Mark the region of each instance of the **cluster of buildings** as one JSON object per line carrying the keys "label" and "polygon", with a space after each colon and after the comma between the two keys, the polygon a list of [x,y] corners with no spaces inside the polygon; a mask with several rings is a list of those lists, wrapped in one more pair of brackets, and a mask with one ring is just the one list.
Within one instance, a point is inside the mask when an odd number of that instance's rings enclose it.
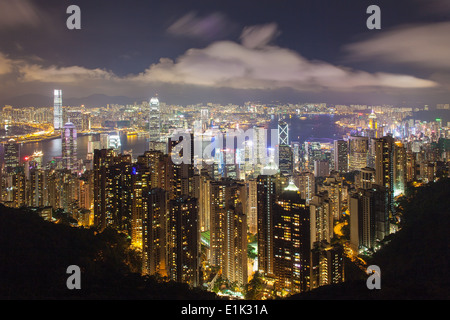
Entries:
{"label": "cluster of buildings", "polygon": [[[395,123],[385,124],[381,115],[372,111],[358,127],[348,125],[349,133],[337,140],[295,142],[290,136],[289,117],[278,117],[277,129],[268,134],[267,120],[274,120],[274,108],[251,105],[233,106],[216,114],[215,108],[191,106],[184,113],[163,111],[157,97],[144,106],[125,108],[129,118],[119,120],[134,123],[140,128],[147,127],[149,148],[143,154],[135,156],[122,152],[115,136],[104,135],[90,146],[87,159],[77,159],[77,124],[65,122],[59,91],[55,91],[54,128],[60,132],[62,141],[61,159],[43,165],[42,154],[35,154],[20,162],[17,143],[9,140],[4,146],[4,163],[1,170],[0,201],[9,207],[31,207],[47,219],[52,219],[52,212],[61,208],[77,221],[77,226],[115,229],[128,235],[132,246],[142,254],[142,274],[162,276],[194,287],[201,286],[212,288],[218,276],[242,290],[256,271],[265,278],[266,295],[285,295],[308,291],[321,286],[345,281],[344,257],[350,249],[355,254],[370,254],[378,249],[386,236],[396,231],[398,219],[396,201],[412,184],[432,182],[448,170],[450,151],[449,129],[438,122],[426,123],[401,119]],[[218,143],[217,132],[223,132],[220,138],[226,140],[228,129],[253,128],[251,139],[243,139],[239,145]],[[249,257],[249,240],[253,236],[256,240],[257,258]],[[349,225],[348,242],[342,246],[340,227]],[[173,135],[177,120],[185,132],[183,136]],[[253,162],[252,154],[265,154],[265,161]],[[323,113],[326,105],[307,106]],[[195,151],[197,141],[201,142],[201,158]],[[145,111],[147,115],[144,122],[137,114]],[[213,152],[205,156],[204,149],[209,146]],[[290,116],[299,116],[297,107]],[[167,122],[168,113],[175,122]],[[185,161],[174,161],[178,155]]]}

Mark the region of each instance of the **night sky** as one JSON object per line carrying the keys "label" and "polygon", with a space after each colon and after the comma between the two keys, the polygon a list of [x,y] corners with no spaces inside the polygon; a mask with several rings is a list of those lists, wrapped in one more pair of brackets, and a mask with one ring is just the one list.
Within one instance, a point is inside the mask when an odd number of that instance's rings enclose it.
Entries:
{"label": "night sky", "polygon": [[[54,88],[62,89],[65,97],[85,97],[92,94],[146,98],[158,93],[161,100],[169,103],[228,102],[241,103],[252,99],[266,103],[273,101],[292,102],[310,102],[415,105],[450,103],[450,0],[417,0],[373,1],[357,0],[335,1],[328,0],[226,1],[150,1],[136,0],[122,1],[0,0],[0,100],[27,94],[51,95]],[[367,7],[373,3],[381,8],[381,30],[370,30],[366,27]],[[65,26],[68,15],[65,10],[72,3],[81,8],[81,30],[70,30]]]}

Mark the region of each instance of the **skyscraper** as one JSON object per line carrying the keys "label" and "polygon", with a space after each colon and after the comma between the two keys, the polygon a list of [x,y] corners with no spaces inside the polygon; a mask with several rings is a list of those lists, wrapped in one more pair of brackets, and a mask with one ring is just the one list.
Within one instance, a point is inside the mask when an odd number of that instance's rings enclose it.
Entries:
{"label": "skyscraper", "polygon": [[279,151],[278,160],[279,164],[278,166],[281,173],[285,175],[290,176],[293,174],[293,153],[291,148],[289,145],[281,144],[278,147],[278,153]]}
{"label": "skyscraper", "polygon": [[277,287],[289,290],[291,293],[295,293],[307,291],[310,286],[309,280],[310,266],[310,213],[305,201],[301,199],[299,190],[292,181],[284,190],[276,201],[274,208],[273,230],[274,272]]}
{"label": "skyscraper", "polygon": [[150,100],[149,121],[149,140],[152,142],[160,142],[161,140],[161,120],[160,103],[158,98],[153,96]]}
{"label": "skyscraper", "polygon": [[270,276],[273,276],[274,272],[274,256],[273,231],[274,205],[276,198],[276,180],[275,176],[269,175],[261,175],[257,177],[257,220],[258,252],[258,268],[260,273]]}
{"label": "skyscraper", "polygon": [[371,185],[368,183],[364,185],[367,189],[360,188],[351,194],[349,198],[350,224],[350,247],[357,252],[360,250],[375,250],[378,242],[384,239],[389,233],[389,222],[387,193],[386,188],[376,185]]}
{"label": "skyscraper", "polygon": [[228,238],[231,242],[231,234],[235,232],[238,225],[234,225],[235,219],[243,219],[236,216],[246,214],[247,206],[247,189],[245,184],[229,179],[210,182],[210,218],[211,250],[211,265],[223,268],[226,256],[232,259],[230,255],[235,254],[227,250],[232,250],[231,243],[225,243],[228,232]]}
{"label": "skyscraper", "polygon": [[62,154],[63,168],[73,171],[77,170],[77,130],[75,126],[70,122],[65,124],[61,133],[62,143]]}
{"label": "skyscraper", "polygon": [[19,165],[19,146],[14,139],[10,139],[4,146],[4,153],[5,173],[8,174],[13,174],[15,170]]}
{"label": "skyscraper", "polygon": [[350,136],[348,142],[349,161],[348,170],[351,171],[359,170],[367,166],[368,153],[369,149],[368,141],[368,137],[356,136]]}
{"label": "skyscraper", "polygon": [[395,214],[394,197],[405,192],[406,181],[406,151],[402,144],[389,135],[375,140],[375,184],[385,187],[388,193],[388,205],[390,214]]}
{"label": "skyscraper", "polygon": [[289,126],[286,122],[281,120],[281,121],[278,122],[278,144],[281,145],[289,145]]}
{"label": "skyscraper", "polygon": [[144,201],[146,204],[146,210],[143,216],[143,227],[142,231],[143,237],[143,272],[150,275],[159,274],[162,276],[168,276],[168,239],[169,223],[168,193],[164,190],[160,188],[154,188],[144,194]]}
{"label": "skyscraper", "polygon": [[198,225],[198,207],[196,199],[187,196],[183,196],[169,201],[168,241],[168,262],[169,276],[171,280],[178,282],[186,283],[193,287],[200,285],[199,269],[200,267],[199,255],[200,247],[200,237]]}
{"label": "skyscraper", "polygon": [[60,90],[54,90],[54,130],[58,130],[62,129],[63,125],[63,118],[62,99],[62,91]]}
{"label": "skyscraper", "polygon": [[344,173],[348,171],[348,145],[347,141],[343,140],[335,140],[334,143],[334,170],[340,173]]}

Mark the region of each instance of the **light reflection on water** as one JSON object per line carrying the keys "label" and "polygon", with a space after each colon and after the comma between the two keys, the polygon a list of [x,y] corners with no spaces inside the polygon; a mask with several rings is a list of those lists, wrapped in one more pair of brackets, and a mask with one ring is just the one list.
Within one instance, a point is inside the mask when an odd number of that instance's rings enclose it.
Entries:
{"label": "light reflection on water", "polygon": [[[289,123],[290,137],[290,141],[297,141],[301,143],[309,139],[321,138],[336,139],[342,139],[343,131],[334,122],[339,119],[335,116],[323,115],[311,115],[302,120],[296,117],[289,119],[284,119]],[[26,156],[30,156],[36,151],[42,151],[44,164],[56,157],[61,157],[61,148],[62,144],[60,138],[57,139],[47,140],[39,142],[27,143],[21,144],[19,152],[21,160]],[[125,135],[121,135],[122,152],[132,150],[132,154],[134,158],[142,154],[148,150],[147,136]],[[85,135],[77,137],[77,159],[85,159],[87,155],[89,141],[99,141],[99,135]],[[277,128],[277,120],[272,120],[268,127],[271,128]],[[3,146],[0,145],[1,160],[3,161]]]}

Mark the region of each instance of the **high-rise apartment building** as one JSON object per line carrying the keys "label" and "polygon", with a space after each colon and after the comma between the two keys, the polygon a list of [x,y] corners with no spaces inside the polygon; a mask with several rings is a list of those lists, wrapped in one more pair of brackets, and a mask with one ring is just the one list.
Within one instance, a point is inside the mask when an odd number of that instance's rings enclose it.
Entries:
{"label": "high-rise apartment building", "polygon": [[274,224],[274,206],[276,199],[276,177],[271,175],[261,175],[256,178],[257,188],[257,226],[258,248],[258,268],[259,272],[265,275],[272,276],[274,275],[274,240],[273,236]]}
{"label": "high-rise apartment building", "polygon": [[292,181],[277,198],[274,208],[273,229],[274,272],[276,287],[287,290],[292,294],[307,291],[310,287],[310,212],[305,200],[300,197],[300,193]]}
{"label": "high-rise apartment building", "polygon": [[192,287],[200,286],[200,263],[199,259],[200,245],[200,237],[198,225],[198,205],[196,199],[187,196],[183,196],[169,201],[168,241],[168,264],[169,276],[171,280],[178,282],[186,283]]}

